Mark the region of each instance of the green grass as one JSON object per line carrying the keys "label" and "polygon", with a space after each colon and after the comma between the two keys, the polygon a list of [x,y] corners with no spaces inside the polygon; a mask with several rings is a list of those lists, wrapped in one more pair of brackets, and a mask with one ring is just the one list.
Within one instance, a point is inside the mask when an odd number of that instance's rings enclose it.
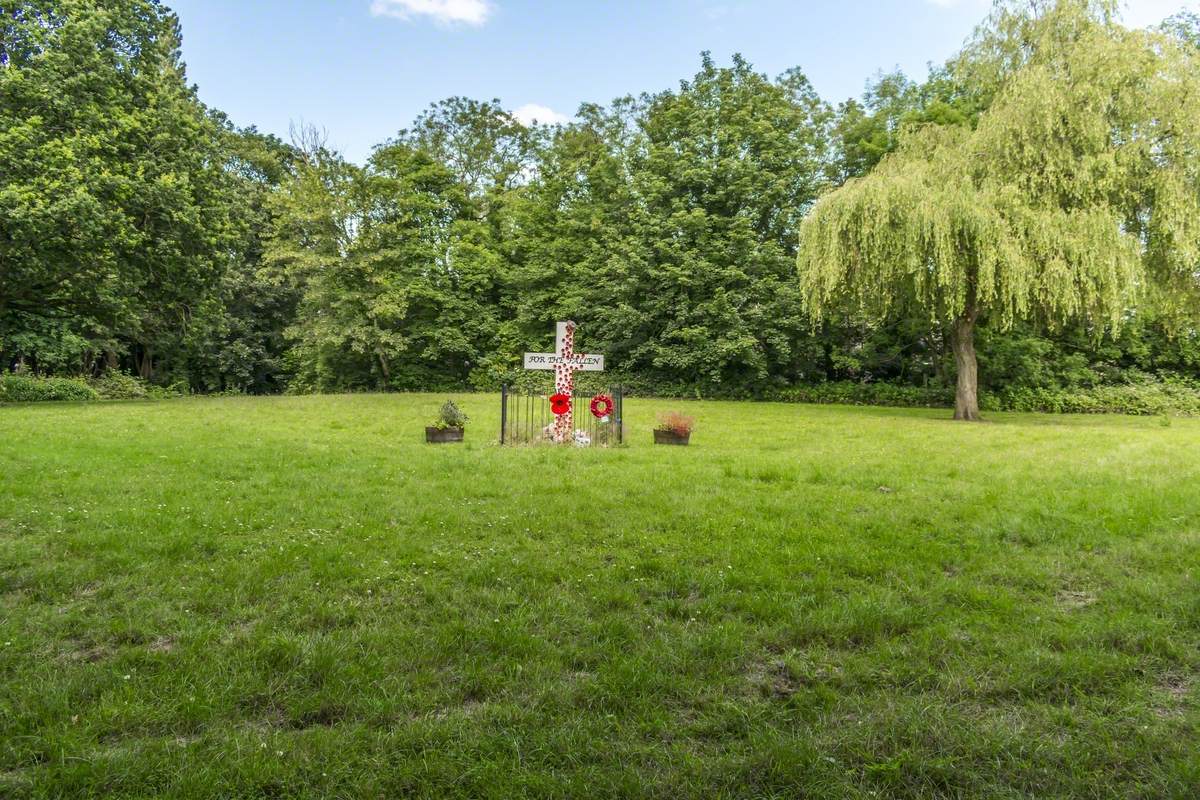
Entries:
{"label": "green grass", "polygon": [[[1200,785],[1200,421],[992,414],[989,425],[955,425],[940,411],[626,400],[631,446],[610,450],[496,447],[496,396],[459,397],[474,423],[463,446],[425,446],[421,430],[445,396],[333,396],[0,407],[0,797],[915,797],[1197,797]],[[649,435],[656,410],[683,406],[699,420],[691,448],[653,448]]]}

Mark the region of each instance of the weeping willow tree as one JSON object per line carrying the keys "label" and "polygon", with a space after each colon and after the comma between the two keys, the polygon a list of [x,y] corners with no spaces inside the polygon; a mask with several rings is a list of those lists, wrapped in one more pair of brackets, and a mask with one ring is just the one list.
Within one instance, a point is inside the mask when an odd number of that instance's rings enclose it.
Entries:
{"label": "weeping willow tree", "polygon": [[1194,307],[1200,249],[1200,64],[1196,51],[1165,35],[1120,27],[1110,2],[1062,1],[1001,3],[950,68],[964,89],[975,94],[985,109],[974,126],[931,126],[905,131],[900,147],[867,176],[849,182],[819,200],[801,227],[798,267],[806,309],[816,319],[836,309],[849,309],[868,319],[883,319],[895,312],[920,313],[949,332],[957,370],[955,419],[979,419],[974,333],[981,320],[1006,329],[1019,319],[1033,319],[1052,327],[1082,318],[1097,335],[1120,327],[1141,301],[1180,312]]}

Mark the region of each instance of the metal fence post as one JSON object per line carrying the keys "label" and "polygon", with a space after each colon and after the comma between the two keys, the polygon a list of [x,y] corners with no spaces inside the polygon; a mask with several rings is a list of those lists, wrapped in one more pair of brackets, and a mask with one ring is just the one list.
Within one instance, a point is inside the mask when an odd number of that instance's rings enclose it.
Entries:
{"label": "metal fence post", "polygon": [[623,444],[623,386],[617,385],[615,389],[615,419],[617,431],[617,439],[618,445]]}
{"label": "metal fence post", "polygon": [[508,391],[508,387],[506,383],[502,383],[501,390],[501,417],[500,444],[504,446],[505,442],[507,423]]}

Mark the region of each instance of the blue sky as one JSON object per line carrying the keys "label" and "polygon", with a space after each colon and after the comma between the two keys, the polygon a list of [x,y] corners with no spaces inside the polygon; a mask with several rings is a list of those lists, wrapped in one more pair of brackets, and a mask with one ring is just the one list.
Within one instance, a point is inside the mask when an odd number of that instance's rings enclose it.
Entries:
{"label": "blue sky", "polygon": [[[374,146],[408,125],[429,103],[454,95],[500,100],[510,108],[546,121],[572,116],[581,102],[607,102],[617,96],[671,88],[698,69],[700,52],[709,49],[720,64],[739,51],[760,71],[775,75],[792,66],[800,66],[823,97],[834,102],[860,94],[869,77],[898,66],[912,76],[924,76],[928,62],[940,62],[953,53],[987,11],[987,0],[844,0],[840,2],[785,0],[384,0],[166,0],[181,18],[189,80],[198,85],[201,100],[226,112],[237,125],[250,125],[287,137],[290,122],[307,122],[327,129],[331,143],[353,160],[362,161]],[[1150,24],[1191,3],[1182,0],[1131,0],[1125,16],[1131,24]]]}

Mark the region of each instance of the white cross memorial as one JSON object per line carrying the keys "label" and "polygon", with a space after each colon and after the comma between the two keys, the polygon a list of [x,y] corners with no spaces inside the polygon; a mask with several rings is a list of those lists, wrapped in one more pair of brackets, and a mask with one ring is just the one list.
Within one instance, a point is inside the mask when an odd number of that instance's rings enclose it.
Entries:
{"label": "white cross memorial", "polygon": [[574,352],[574,336],[577,325],[572,321],[559,321],[556,328],[555,353],[524,353],[524,368],[528,370],[555,370],[555,392],[571,398],[565,413],[556,415],[553,436],[555,442],[565,442],[573,439],[573,426],[572,411],[574,391],[574,372],[579,371],[604,371],[604,355]]}

